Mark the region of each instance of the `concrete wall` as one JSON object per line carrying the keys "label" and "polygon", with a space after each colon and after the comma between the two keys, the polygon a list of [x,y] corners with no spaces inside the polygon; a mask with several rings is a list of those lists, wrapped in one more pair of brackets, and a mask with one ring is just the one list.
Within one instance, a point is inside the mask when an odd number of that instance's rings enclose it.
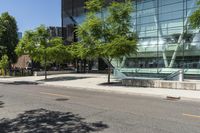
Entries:
{"label": "concrete wall", "polygon": [[171,81],[159,80],[143,79],[123,79],[122,81],[122,85],[129,86],[139,87],[143,87],[160,88],[176,89],[193,90],[199,90],[200,92],[200,82],[191,82],[185,81],[181,82],[177,81]]}

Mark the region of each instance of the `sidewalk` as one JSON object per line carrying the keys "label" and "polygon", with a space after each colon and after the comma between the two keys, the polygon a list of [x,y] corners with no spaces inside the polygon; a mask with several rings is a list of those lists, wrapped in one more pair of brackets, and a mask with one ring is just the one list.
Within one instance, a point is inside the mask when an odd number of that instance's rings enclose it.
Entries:
{"label": "sidewalk", "polygon": [[111,80],[117,84],[109,85],[104,84],[107,80],[107,75],[101,74],[63,74],[61,75],[54,75],[48,76],[48,80],[44,82],[44,76],[40,76],[34,77],[35,76],[30,77],[0,78],[0,83],[11,83],[18,82],[26,83],[24,82],[36,83],[34,82],[41,83],[41,85],[43,85],[58,86],[79,89],[91,90],[108,92],[124,94],[130,94],[148,96],[152,96],[165,98],[168,96],[177,97],[181,97],[181,99],[185,99],[196,100],[200,101],[200,91],[182,90],[169,89],[153,88],[128,87],[122,86],[121,86],[116,83],[119,82],[115,79]]}

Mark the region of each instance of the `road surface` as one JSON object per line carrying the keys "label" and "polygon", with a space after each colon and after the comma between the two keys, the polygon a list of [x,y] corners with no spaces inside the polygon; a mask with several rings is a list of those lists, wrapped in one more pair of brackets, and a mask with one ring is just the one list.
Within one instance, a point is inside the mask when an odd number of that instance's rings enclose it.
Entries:
{"label": "road surface", "polygon": [[91,132],[104,133],[200,133],[200,102],[176,100],[168,100],[160,98],[139,96],[135,95],[120,94],[104,92],[99,92],[69,88],[55,87],[25,84],[0,84],[0,133],[5,133],[14,132],[19,133],[23,132],[28,133],[52,133],[56,132],[71,133],[87,133]]}

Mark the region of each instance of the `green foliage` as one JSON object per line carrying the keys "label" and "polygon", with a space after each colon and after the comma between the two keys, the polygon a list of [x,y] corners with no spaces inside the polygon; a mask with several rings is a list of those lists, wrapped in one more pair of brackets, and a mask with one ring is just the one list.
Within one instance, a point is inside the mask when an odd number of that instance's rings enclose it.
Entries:
{"label": "green foliage", "polygon": [[193,29],[194,28],[200,28],[200,9],[196,10],[190,17],[190,23]]}
{"label": "green foliage", "polygon": [[97,40],[102,37],[103,29],[102,30],[102,25],[104,24],[101,18],[98,17],[94,14],[90,14],[86,17],[88,18],[81,24],[82,25],[78,27],[76,31],[78,37],[81,39],[80,42],[81,43],[85,46],[88,47],[95,45],[95,41],[99,41]]}
{"label": "green foliage", "polygon": [[36,40],[36,33],[33,31],[26,31],[23,37],[19,42],[15,50],[17,54],[17,55],[21,56],[19,55],[29,55],[33,60],[37,60],[39,55],[38,53],[39,45]]}
{"label": "green foliage", "polygon": [[[131,14],[133,10],[133,6],[131,1],[127,0],[126,2],[112,2],[108,8],[108,16],[107,14],[105,18],[103,18],[103,12],[101,12],[102,16],[96,15],[96,12],[103,11],[104,5],[105,1],[93,0],[89,0],[86,4],[86,8],[89,12],[85,21],[79,26],[77,28],[76,32],[79,39],[79,42],[75,45],[73,49],[77,49],[74,53],[79,55],[79,57],[84,58],[90,58],[101,57],[105,59],[110,63],[111,63],[112,59],[116,58],[120,58],[124,56],[127,56],[133,53],[133,54],[137,52],[137,40],[138,42],[137,36],[135,32],[133,32],[131,20]],[[110,67],[109,69],[109,75],[110,73]],[[81,51],[82,52],[77,52],[77,51]],[[110,77],[110,75],[107,76]]]}
{"label": "green foliage", "polygon": [[137,51],[137,45],[134,45],[138,42],[135,40],[130,40],[127,38],[123,36],[119,36],[115,38],[111,41],[111,42],[107,44],[102,46],[102,51],[101,53],[103,57],[106,57],[111,60],[114,58],[121,57],[122,55],[124,56],[128,56],[132,53],[136,53]]}
{"label": "green foliage", "polygon": [[81,42],[78,42],[74,43],[68,47],[68,49],[73,58],[84,59],[90,59],[88,60],[94,59],[98,57],[99,57],[99,53],[100,49],[101,48],[95,47],[94,46],[89,48],[90,47],[85,47]]}
{"label": "green foliage", "polygon": [[7,55],[3,55],[0,61],[0,68],[5,69],[7,68],[9,63],[8,58],[8,56]]}
{"label": "green foliage", "polygon": [[63,46],[63,40],[61,38],[57,37],[50,39],[49,44],[51,44],[47,47],[46,51],[48,56],[47,55],[48,59],[47,60],[54,62],[58,64],[63,63],[65,60],[70,59],[72,58],[70,52],[64,44]]}
{"label": "green foliage", "polygon": [[89,11],[87,18],[77,29],[76,32],[79,39],[79,49],[84,49],[79,51],[81,51],[89,53],[90,54],[80,54],[86,56],[84,57],[93,56],[97,57],[98,56],[103,57],[108,59],[117,58],[121,57],[122,56],[128,55],[132,53],[136,53],[137,49],[137,35],[132,31],[131,26],[132,26],[131,21],[131,14],[133,10],[133,7],[131,2],[130,1],[122,2],[112,2],[112,3],[108,8],[108,16],[105,18],[100,17],[95,14],[93,9],[90,10],[90,4],[95,3],[92,8],[96,8],[100,9],[103,8],[103,4],[101,4],[105,2],[94,0],[88,0],[90,1],[86,2],[86,7]]}
{"label": "green foliage", "polygon": [[74,43],[68,47],[68,51],[70,51],[72,56],[72,57],[77,58],[84,59],[86,57],[88,50],[87,52],[88,49],[84,47],[83,46],[83,45],[77,42],[78,43]]}
{"label": "green foliage", "polygon": [[86,6],[84,7],[91,12],[97,12],[101,11],[101,10],[104,5],[104,0],[90,0],[86,2],[85,3]]}
{"label": "green foliage", "polygon": [[15,48],[18,42],[18,36],[17,32],[18,30],[15,18],[11,16],[6,12],[4,13],[2,13],[0,17],[0,56],[4,55],[4,54],[8,55],[9,58],[12,63],[16,62],[17,57],[14,50],[15,50]]}
{"label": "green foliage", "polygon": [[[194,28],[200,28],[200,7],[194,12],[193,13],[190,17],[189,20],[190,18],[190,23],[192,27],[192,28],[196,29]],[[198,7],[200,4],[200,0],[197,2]]]}
{"label": "green foliage", "polygon": [[132,26],[131,21],[131,14],[133,11],[132,3],[130,2],[121,3],[117,2],[113,2],[111,5],[108,9],[110,14],[107,19],[107,23],[109,23],[109,25],[113,28],[109,29],[112,30],[110,31],[116,34],[125,35],[129,32],[130,32],[131,26]]}
{"label": "green foliage", "polygon": [[9,59],[7,55],[3,55],[0,61],[0,66],[2,73],[2,75],[5,75],[6,70],[9,64],[9,60],[7,59]]}
{"label": "green foliage", "polygon": [[44,64],[45,58],[48,64],[53,63],[61,63],[65,60],[69,58],[71,56],[66,48],[67,47],[63,45],[63,40],[60,38],[59,37],[51,38],[45,26],[41,26],[32,31],[27,31],[23,37],[20,41],[15,50],[18,55],[22,55],[26,54],[30,56],[35,62],[39,62],[42,64]]}
{"label": "green foliage", "polygon": [[80,38],[79,42],[74,43],[71,47],[70,45],[70,49],[73,53],[74,57],[80,58],[83,59],[87,58],[88,59],[92,59],[98,57],[99,50],[98,49],[97,44],[101,43],[102,42],[98,39],[102,37],[103,28],[102,30],[103,20],[95,16],[95,14],[91,13],[90,15],[89,13],[85,22],[83,22],[83,24],[77,28],[76,32],[78,37]]}

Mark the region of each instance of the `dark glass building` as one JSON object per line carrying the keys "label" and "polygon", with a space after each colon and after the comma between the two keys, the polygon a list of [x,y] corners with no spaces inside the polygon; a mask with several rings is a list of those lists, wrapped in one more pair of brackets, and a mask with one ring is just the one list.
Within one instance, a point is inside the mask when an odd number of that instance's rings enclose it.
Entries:
{"label": "dark glass building", "polygon": [[[85,19],[85,15],[86,11],[84,7],[85,6],[84,4],[86,0],[62,0],[62,21],[63,33],[62,33],[64,38],[67,43],[72,43],[70,42],[76,41],[76,38],[74,34],[74,30],[76,26],[77,25],[81,24],[84,20]],[[124,1],[122,0],[107,0],[107,4],[108,3],[112,1]]]}
{"label": "dark glass building", "polygon": [[[132,18],[133,28],[139,37],[138,48],[138,54],[129,57],[125,57],[122,59],[116,59],[113,63],[117,72],[116,74],[121,73],[131,76],[155,76],[166,75],[177,71],[184,68],[184,72],[187,77],[196,77],[200,76],[200,34],[197,30],[193,30],[190,25],[189,21],[189,17],[197,8],[196,0],[133,0],[133,5],[135,10],[132,14]],[[84,21],[85,15],[84,4],[85,0],[62,0],[62,25],[65,30],[63,30],[63,36],[67,42],[71,42],[76,40],[73,32],[74,30],[74,26]]]}
{"label": "dark glass building", "polygon": [[49,26],[51,27],[47,27],[47,30],[51,37],[62,37],[62,27],[57,27]]}
{"label": "dark glass building", "polygon": [[70,43],[76,41],[76,38],[74,32],[75,27],[77,24],[82,22],[84,18],[84,4],[85,0],[62,0],[62,25],[63,29],[62,33],[64,40],[68,43]]}

